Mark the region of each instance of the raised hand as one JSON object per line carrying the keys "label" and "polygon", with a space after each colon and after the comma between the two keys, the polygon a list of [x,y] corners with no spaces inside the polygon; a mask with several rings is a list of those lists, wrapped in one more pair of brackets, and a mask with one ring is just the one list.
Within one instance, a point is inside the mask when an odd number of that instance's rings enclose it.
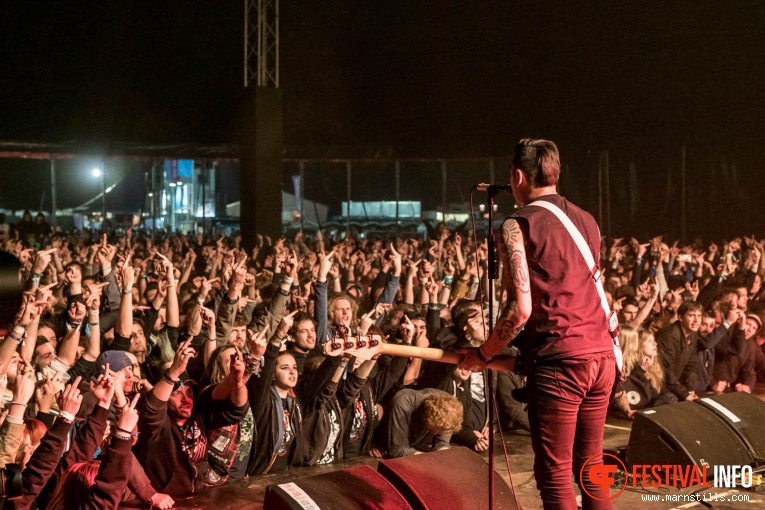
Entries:
{"label": "raised hand", "polygon": [[82,402],[82,396],[78,388],[82,378],[79,375],[71,384],[66,386],[58,400],[58,404],[59,410],[68,413],[73,416],[75,416],[79,410]]}
{"label": "raised hand", "polygon": [[247,334],[249,351],[252,355],[259,359],[265,354],[268,344],[267,335],[268,329],[264,328],[256,333],[254,333],[250,330],[247,330]]}
{"label": "raised hand", "polygon": [[394,271],[394,275],[400,275],[401,271],[402,263],[402,256],[394,246],[392,243],[389,246],[390,260],[393,266]]}
{"label": "raised hand", "polygon": [[42,274],[51,262],[52,254],[58,250],[55,247],[50,249],[37,252],[35,260],[33,267],[33,273]]}
{"label": "raised hand", "polygon": [[109,409],[115,392],[115,380],[110,374],[109,369],[109,365],[108,363],[104,365],[104,373],[98,377],[96,382],[90,382],[90,387],[91,391],[98,401],[99,406]]}
{"label": "raised hand", "polygon": [[289,314],[284,316],[281,320],[277,329],[277,337],[281,338],[285,337],[294,324],[294,317],[298,312],[300,310],[295,310]]}
{"label": "raised hand", "polygon": [[189,339],[181,343],[176,351],[171,367],[168,370],[168,374],[171,379],[177,380],[186,370],[188,363],[191,358],[195,357],[196,353],[195,349],[191,345],[192,338]]}
{"label": "raised hand", "polygon": [[119,415],[116,427],[122,433],[132,433],[138,423],[139,415],[135,408],[140,397],[140,393],[136,393],[132,400],[122,408],[123,409]]}
{"label": "raised hand", "polygon": [[35,371],[33,366],[22,359],[18,363],[17,376],[13,392],[13,402],[25,404],[30,400],[35,391],[35,384],[34,375]]}
{"label": "raised hand", "polygon": [[414,337],[414,326],[413,324],[405,314],[402,318],[400,325],[400,330],[402,338],[408,343],[412,344],[411,343]]}
{"label": "raised hand", "polygon": [[332,258],[335,254],[334,250],[328,254],[324,255],[322,251],[320,255],[319,276],[319,280],[326,280],[328,274],[333,264]]}

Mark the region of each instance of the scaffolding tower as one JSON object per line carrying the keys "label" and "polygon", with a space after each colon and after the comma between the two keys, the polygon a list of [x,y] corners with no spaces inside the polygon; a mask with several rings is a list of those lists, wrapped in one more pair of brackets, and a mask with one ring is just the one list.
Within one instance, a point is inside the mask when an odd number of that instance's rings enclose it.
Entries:
{"label": "scaffolding tower", "polygon": [[279,88],[279,0],[244,0],[244,87],[253,86]]}

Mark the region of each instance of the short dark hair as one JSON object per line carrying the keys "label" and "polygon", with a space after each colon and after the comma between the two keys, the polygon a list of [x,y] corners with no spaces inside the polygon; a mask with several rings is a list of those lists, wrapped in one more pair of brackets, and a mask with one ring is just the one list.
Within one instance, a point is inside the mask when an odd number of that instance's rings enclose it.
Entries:
{"label": "short dark hair", "polygon": [[560,161],[558,147],[551,141],[540,139],[523,138],[516,144],[512,162],[512,168],[517,168],[522,171],[533,187],[539,188],[558,185],[560,173]]}
{"label": "short dark hair", "polygon": [[682,302],[678,310],[678,317],[683,317],[687,313],[693,311],[703,312],[703,308],[702,304],[692,300]]}

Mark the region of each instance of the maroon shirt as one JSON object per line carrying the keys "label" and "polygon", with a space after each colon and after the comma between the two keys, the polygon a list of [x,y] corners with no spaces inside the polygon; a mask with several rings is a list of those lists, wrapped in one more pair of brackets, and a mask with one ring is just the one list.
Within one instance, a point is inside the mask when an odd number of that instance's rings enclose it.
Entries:
{"label": "maroon shirt", "polygon": [[[585,261],[573,239],[559,219],[551,212],[540,207],[523,207],[513,216],[520,224],[526,239],[526,256],[529,268],[532,305],[532,311],[524,330],[526,360],[567,358],[594,353],[611,352],[613,348],[607,322],[595,284]],[[537,200],[545,200],[559,207],[571,220],[583,236],[589,247],[595,261],[599,260],[600,237],[597,225],[592,216],[558,194],[541,196]]]}

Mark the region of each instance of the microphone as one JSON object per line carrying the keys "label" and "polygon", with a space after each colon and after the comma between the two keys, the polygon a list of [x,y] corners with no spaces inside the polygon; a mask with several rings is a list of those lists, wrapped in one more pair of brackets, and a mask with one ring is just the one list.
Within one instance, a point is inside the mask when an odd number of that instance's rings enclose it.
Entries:
{"label": "microphone", "polygon": [[494,184],[480,183],[475,186],[478,191],[487,191],[491,193],[500,193],[502,192],[507,193],[511,193],[511,185],[500,185]]}

